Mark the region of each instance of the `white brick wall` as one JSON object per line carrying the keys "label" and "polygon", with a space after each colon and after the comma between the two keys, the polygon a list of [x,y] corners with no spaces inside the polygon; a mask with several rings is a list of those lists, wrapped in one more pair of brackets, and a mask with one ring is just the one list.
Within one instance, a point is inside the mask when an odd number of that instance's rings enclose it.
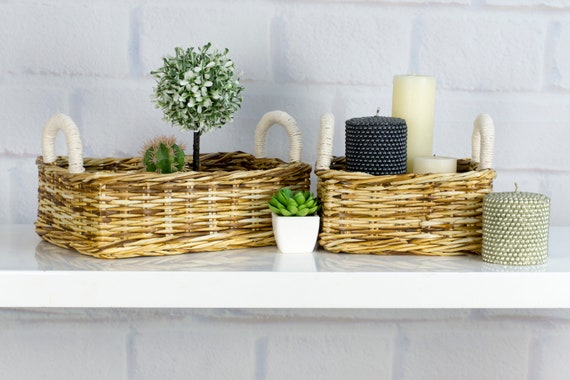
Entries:
{"label": "white brick wall", "polygon": [[299,311],[263,310],[116,310],[93,309],[33,310],[0,310],[0,378],[26,380],[35,379],[129,379],[295,379],[530,379],[561,380],[566,378],[569,368],[566,352],[570,347],[570,313],[566,310],[501,310],[490,312],[475,310],[303,310]]}
{"label": "white brick wall", "polygon": [[535,91],[540,88],[544,45],[546,40],[546,31],[547,21],[538,19],[531,13],[525,17],[521,16],[514,18],[508,14],[498,12],[484,15],[476,14],[433,16],[429,15],[422,19],[418,56],[419,67],[423,72],[432,73],[437,77],[438,88],[472,91]]}
{"label": "white brick wall", "polygon": [[556,328],[550,333],[546,332],[536,344],[533,350],[530,353],[536,355],[537,360],[532,365],[529,375],[535,378],[542,378],[555,379],[559,378],[570,371],[570,364],[566,357],[561,353],[566,352],[570,349],[570,333],[567,327],[563,328]]}
{"label": "white brick wall", "polygon": [[551,67],[547,68],[552,71],[554,85],[559,86],[566,90],[570,89],[570,58],[568,55],[568,46],[570,46],[570,22],[564,22],[560,24],[556,23],[553,28],[554,56],[554,61]]}
{"label": "white brick wall", "polygon": [[128,353],[126,349],[124,328],[113,322],[102,323],[80,322],[68,319],[63,322],[52,322],[49,314],[34,318],[32,323],[13,322],[9,319],[2,317],[2,328],[0,332],[0,378],[29,380],[34,379],[83,379],[87,380],[106,379],[127,379]]}
{"label": "white brick wall", "polygon": [[128,48],[129,32],[129,8],[127,4],[93,4],[86,2],[76,5],[70,2],[26,2],[8,1],[0,4],[0,49],[3,53],[0,57],[0,66],[4,72],[19,74],[38,74],[44,76],[73,75],[104,76],[124,76],[128,74],[129,52]]}
{"label": "white brick wall", "polygon": [[214,379],[229,379],[233,378],[254,379],[256,358],[255,341],[255,334],[251,331],[235,326],[231,323],[227,324],[212,323],[208,324],[191,323],[171,323],[175,326],[146,327],[139,329],[130,338],[132,350],[133,378],[140,379],[186,379],[190,377]]}
{"label": "white brick wall", "polygon": [[239,69],[243,71],[243,80],[267,81],[271,79],[269,74],[271,65],[269,58],[271,46],[270,36],[270,23],[276,10],[261,2],[254,1],[226,2],[215,1],[211,2],[205,1],[179,4],[155,1],[143,7],[140,23],[140,45],[142,65],[144,73],[159,67],[162,62],[160,58],[166,54],[172,54],[174,46],[201,46],[209,41],[219,48],[227,47],[230,51],[231,56],[239,65]]}
{"label": "white brick wall", "polygon": [[410,50],[410,38],[413,16],[368,5],[359,6],[349,5],[330,5],[326,7],[318,4],[305,6],[302,10],[293,8],[279,15],[279,34],[284,42],[282,46],[275,46],[279,60],[274,63],[277,67],[281,66],[286,80],[296,82],[354,84],[369,86],[387,86],[391,84],[393,73],[406,71]]}
{"label": "white brick wall", "polygon": [[[233,124],[202,137],[203,151],[253,150],[253,130],[260,117],[269,110],[285,110],[297,119],[304,135],[303,161],[315,163],[319,116],[328,110],[336,115],[334,154],[344,155],[344,119],[373,114],[378,106],[386,115],[391,111],[392,75],[415,72],[437,76],[435,152],[442,155],[469,156],[472,121],[481,111],[492,115],[496,124],[496,191],[512,190],[516,181],[523,190],[545,193],[552,198],[552,225],[570,225],[570,170],[568,148],[570,132],[570,0],[406,0],[240,1],[76,0],[4,0],[0,2],[0,208],[0,223],[34,223],[36,210],[36,156],[40,154],[41,128],[49,116],[60,111],[70,114],[80,126],[87,156],[135,156],[145,140],[158,134],[174,134],[190,145],[192,136],[164,123],[150,101],[154,81],[148,74],[175,45],[188,46],[212,41],[218,48],[228,47],[244,75],[244,103]],[[0,378],[111,378],[115,379],[178,378],[190,371],[199,378],[330,378],[501,378],[558,379],[569,370],[564,354],[569,345],[570,317],[567,311],[515,311],[509,312],[453,311],[108,311],[5,311],[0,312]],[[267,152],[286,159],[288,148],[283,130],[270,130]],[[57,152],[66,152],[62,137],[57,138]]]}
{"label": "white brick wall", "polygon": [[[334,154],[344,155],[344,119],[373,114],[378,106],[388,115],[391,108],[392,76],[409,72],[433,74],[437,79],[435,152],[468,157],[472,121],[479,112],[491,113],[497,123],[496,164],[498,175],[495,190],[511,190],[514,179],[527,185],[522,189],[546,192],[553,197],[552,224],[570,225],[570,217],[563,206],[570,203],[567,146],[570,111],[570,18],[568,1],[452,0],[279,2],[177,1],[134,0],[127,2],[72,0],[25,1],[7,0],[0,3],[0,69],[0,111],[3,133],[0,142],[0,161],[3,167],[18,166],[21,159],[33,162],[39,153],[41,128],[51,113],[68,112],[81,127],[87,156],[136,156],[142,143],[156,134],[174,134],[190,145],[192,136],[166,124],[150,101],[154,81],[148,73],[176,46],[190,46],[212,41],[217,47],[228,47],[243,73],[245,87],[244,103],[233,124],[203,136],[203,151],[253,150],[253,130],[260,116],[270,110],[283,109],[297,118],[304,134],[303,160],[315,163],[319,116],[331,110],[337,118]],[[18,186],[4,186],[0,192],[0,223],[32,223],[35,219],[35,180],[33,170],[29,178],[20,176]],[[287,158],[284,132],[271,130],[267,148],[272,156]],[[16,180],[14,172],[1,174],[11,182]],[[65,151],[62,137],[58,139],[58,153]],[[16,208],[10,201],[17,198],[22,201]],[[33,195],[24,201],[21,194]]]}
{"label": "white brick wall", "polygon": [[498,379],[522,379],[527,377],[527,363],[531,360],[528,356],[530,341],[530,334],[523,328],[516,330],[503,331],[500,323],[494,323],[463,321],[459,323],[443,323],[421,324],[406,328],[404,333],[408,342],[407,352],[404,361],[404,378],[415,379]]}

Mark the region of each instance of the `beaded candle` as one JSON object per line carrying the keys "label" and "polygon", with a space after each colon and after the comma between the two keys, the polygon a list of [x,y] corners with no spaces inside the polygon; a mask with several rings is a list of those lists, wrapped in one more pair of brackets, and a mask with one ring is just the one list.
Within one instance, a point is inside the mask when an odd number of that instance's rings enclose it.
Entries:
{"label": "beaded candle", "polygon": [[400,118],[385,117],[377,115],[370,117],[354,118],[346,121],[345,133],[346,167],[347,171],[356,172],[363,172],[374,175],[390,175],[406,173],[407,152],[406,148],[407,140],[407,128],[405,120]]}
{"label": "beaded candle", "polygon": [[546,263],[548,252],[549,218],[550,208],[550,199],[544,195],[526,192],[520,192],[513,192],[490,193],[483,199],[482,234],[482,257],[484,261],[497,264],[510,265],[540,265]]}

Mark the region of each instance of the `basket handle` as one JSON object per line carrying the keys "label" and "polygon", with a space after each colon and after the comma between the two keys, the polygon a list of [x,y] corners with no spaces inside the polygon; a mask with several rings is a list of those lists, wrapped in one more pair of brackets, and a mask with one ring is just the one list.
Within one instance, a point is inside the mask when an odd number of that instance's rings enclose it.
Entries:
{"label": "basket handle", "polygon": [[333,113],[326,113],[321,116],[320,121],[320,128],[318,145],[317,150],[317,157],[316,170],[329,170],[332,159],[333,140],[334,132],[334,125],[335,119]]}
{"label": "basket handle", "polygon": [[290,140],[289,158],[290,162],[301,162],[301,150],[302,146],[301,137],[301,133],[294,118],[284,111],[271,111],[263,115],[258,124],[255,131],[255,156],[258,158],[265,158],[266,154],[265,149],[266,139],[269,128],[276,124],[278,124],[285,128]]}
{"label": "basket handle", "polygon": [[56,161],[57,157],[55,153],[55,139],[58,131],[61,130],[64,132],[68,149],[69,161],[69,173],[74,174],[85,172],[83,165],[83,149],[79,131],[76,125],[70,117],[64,114],[56,114],[49,119],[44,126],[42,137],[42,155],[44,163],[52,163]]}
{"label": "basket handle", "polygon": [[[487,114],[481,114],[474,120],[474,128],[472,136],[472,157],[473,161],[478,162],[480,170],[492,168],[494,141],[494,124],[492,118]],[[329,170],[332,158],[332,149],[334,129],[334,117],[331,113],[327,113],[321,116],[318,148],[317,157],[316,170]]]}
{"label": "basket handle", "polygon": [[492,168],[492,164],[494,153],[494,134],[495,132],[493,120],[488,114],[479,114],[474,122],[472,137],[472,158],[474,162],[478,162],[480,170]]}

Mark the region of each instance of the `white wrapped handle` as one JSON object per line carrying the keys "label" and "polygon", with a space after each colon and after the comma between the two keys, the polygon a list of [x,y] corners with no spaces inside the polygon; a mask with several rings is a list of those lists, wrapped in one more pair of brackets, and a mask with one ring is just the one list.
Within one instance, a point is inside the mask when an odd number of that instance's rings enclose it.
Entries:
{"label": "white wrapped handle", "polygon": [[285,128],[290,140],[289,158],[290,162],[301,162],[301,147],[302,149],[301,135],[300,131],[294,118],[285,112],[281,111],[271,111],[262,116],[255,130],[255,156],[258,158],[265,158],[266,156],[265,148],[267,135],[269,128],[276,124],[278,124]]}
{"label": "white wrapped handle", "polygon": [[494,152],[494,134],[495,132],[493,120],[488,114],[479,114],[474,122],[472,137],[472,158],[474,162],[478,162],[480,170],[493,168],[492,167]]}
{"label": "white wrapped handle", "polygon": [[[480,170],[492,168],[493,155],[494,151],[494,122],[488,114],[481,114],[474,120],[474,127],[472,137],[472,157],[473,161],[478,162]],[[334,115],[327,113],[321,116],[319,141],[316,168],[318,170],[329,170],[332,158],[332,150],[334,130]]]}
{"label": "white wrapped handle", "polygon": [[334,130],[334,123],[335,121],[333,113],[327,113],[322,115],[320,121],[320,125],[319,140],[317,150],[317,157],[316,170],[329,170],[332,159],[333,142]]}
{"label": "white wrapped handle", "polygon": [[43,130],[42,139],[42,154],[44,163],[53,163],[57,158],[55,151],[55,139],[58,131],[62,130],[65,135],[68,151],[69,173],[74,174],[84,172],[82,144],[79,131],[76,125],[70,117],[64,114],[58,114],[51,117],[46,123]]}

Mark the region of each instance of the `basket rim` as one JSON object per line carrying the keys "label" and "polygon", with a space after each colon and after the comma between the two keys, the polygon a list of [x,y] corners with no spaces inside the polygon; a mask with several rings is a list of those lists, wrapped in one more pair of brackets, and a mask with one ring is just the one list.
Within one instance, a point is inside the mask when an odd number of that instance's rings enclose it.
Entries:
{"label": "basket rim", "polygon": [[397,186],[418,184],[416,185],[438,182],[460,182],[472,180],[490,181],[496,178],[496,171],[493,169],[486,169],[461,173],[449,173],[417,174],[411,173],[396,175],[374,175],[362,172],[350,172],[339,170],[319,170],[314,172],[320,181],[332,181],[348,183],[350,186],[361,185],[384,185]]}
{"label": "basket rim", "polygon": [[[472,170],[462,172],[448,173],[433,173],[423,174],[409,173],[389,175],[375,175],[363,172],[351,172],[344,170],[324,168],[314,170],[317,177],[321,179],[336,179],[340,178],[351,179],[357,181],[391,183],[394,184],[403,184],[417,182],[426,182],[443,181],[468,179],[473,177],[477,177],[493,179],[496,178],[497,173],[495,169],[491,168]],[[342,160],[345,156],[335,156],[332,160]],[[472,159],[467,158],[457,160],[462,161],[473,162]]]}
{"label": "basket rim", "polygon": [[[312,171],[312,167],[308,164],[303,162],[286,162],[278,158],[260,158],[245,152],[239,151],[233,152],[222,152],[206,153],[200,154],[202,159],[212,156],[238,154],[251,158],[253,162],[273,161],[277,165],[268,169],[232,170],[196,171],[188,170],[175,172],[166,174],[164,173],[146,172],[142,166],[138,169],[134,170],[110,171],[111,170],[87,170],[81,173],[69,173],[67,166],[67,156],[58,156],[55,162],[51,163],[45,163],[41,155],[36,158],[36,165],[44,170],[55,172],[59,175],[84,181],[88,181],[92,179],[109,178],[131,177],[135,176],[141,180],[158,179],[164,181],[191,178],[201,179],[228,176],[232,176],[237,179],[278,173],[295,168]],[[84,157],[83,162],[87,168],[102,165],[124,164],[140,162],[141,157],[110,157],[98,158]],[[188,154],[187,157],[192,158]]]}

